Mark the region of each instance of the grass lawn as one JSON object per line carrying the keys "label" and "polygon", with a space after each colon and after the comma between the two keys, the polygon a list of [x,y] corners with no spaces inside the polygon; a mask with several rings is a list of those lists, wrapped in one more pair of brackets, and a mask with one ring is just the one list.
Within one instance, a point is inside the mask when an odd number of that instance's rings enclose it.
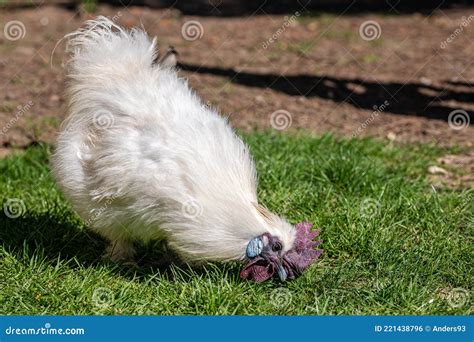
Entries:
{"label": "grass lawn", "polygon": [[[426,169],[439,156],[450,151],[424,145],[396,147],[368,139],[338,140],[330,136],[280,135],[269,133],[253,133],[245,136],[258,163],[260,200],[272,210],[284,215],[293,223],[306,219],[320,227],[324,252],[320,260],[298,279],[284,284],[273,280],[259,285],[239,279],[240,264],[212,264],[197,269],[173,267],[162,269],[118,265],[102,259],[106,242],[89,231],[57,190],[49,173],[48,163],[51,147],[44,145],[29,148],[25,153],[14,155],[0,161],[0,202],[14,215],[20,210],[23,215],[12,219],[0,210],[0,314],[291,314],[472,314],[473,256],[473,189],[463,191],[433,190],[426,178]],[[160,256],[149,245],[141,249],[152,260]]]}

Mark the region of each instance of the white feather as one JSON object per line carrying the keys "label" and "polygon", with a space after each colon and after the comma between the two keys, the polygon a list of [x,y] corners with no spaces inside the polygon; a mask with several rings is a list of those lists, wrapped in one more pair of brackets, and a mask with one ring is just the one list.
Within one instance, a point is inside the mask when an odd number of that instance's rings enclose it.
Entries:
{"label": "white feather", "polygon": [[126,31],[104,17],[98,17],[83,28],[67,36],[71,59],[67,62],[68,78],[67,94],[69,99],[67,118],[58,139],[52,165],[56,180],[78,213],[92,229],[131,253],[130,242],[136,240],[164,239],[187,261],[244,259],[247,243],[254,237],[269,232],[282,240],[285,250],[291,249],[294,239],[294,228],[284,220],[272,214],[263,214],[256,204],[256,173],[248,148],[234,132],[225,119],[203,104],[173,68],[153,64],[157,48],[144,31],[137,29]]}

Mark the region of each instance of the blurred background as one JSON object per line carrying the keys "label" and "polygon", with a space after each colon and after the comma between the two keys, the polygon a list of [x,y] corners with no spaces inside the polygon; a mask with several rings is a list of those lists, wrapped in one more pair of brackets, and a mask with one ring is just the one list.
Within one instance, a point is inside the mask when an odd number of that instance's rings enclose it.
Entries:
{"label": "blurred background", "polygon": [[474,8],[471,1],[338,0],[300,1],[200,0],[196,1],[142,0],[79,1],[59,0],[28,1],[22,0],[0,0],[0,156],[40,141],[52,142],[64,116],[64,43],[60,38],[76,29],[86,20],[103,14],[125,27],[142,26],[152,35],[156,35],[162,52],[173,46],[179,54],[180,73],[208,104],[216,107],[240,129],[274,129],[288,132],[301,129],[317,133],[331,132],[337,136],[350,137],[372,136],[397,143],[428,142],[445,146],[459,146],[465,151],[461,157],[451,162],[461,164],[468,176],[473,174],[473,129],[471,124],[474,105],[474,70],[472,65],[474,50]]}

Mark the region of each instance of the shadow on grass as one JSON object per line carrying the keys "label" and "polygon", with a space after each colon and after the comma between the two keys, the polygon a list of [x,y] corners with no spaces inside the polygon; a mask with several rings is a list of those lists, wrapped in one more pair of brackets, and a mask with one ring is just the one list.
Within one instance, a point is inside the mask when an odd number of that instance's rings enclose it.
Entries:
{"label": "shadow on grass", "polygon": [[[72,268],[77,267],[108,267],[112,271],[125,278],[143,281],[152,275],[159,274],[171,281],[178,279],[184,280],[199,276],[205,277],[213,267],[213,264],[192,267],[182,261],[162,242],[152,242],[146,245],[137,243],[137,256],[134,265],[114,263],[104,257],[106,253],[107,241],[97,234],[88,229],[78,227],[77,222],[72,222],[69,218],[54,214],[33,216],[23,215],[17,218],[9,218],[2,212],[0,216],[0,240],[7,251],[26,263],[34,255],[39,255],[44,261],[53,265],[59,262],[66,263]],[[225,265],[225,269],[232,269],[234,265]]]}
{"label": "shadow on grass", "polygon": [[10,218],[0,214],[0,224],[3,228],[0,232],[0,238],[8,251],[22,255],[26,252],[41,252],[45,259],[52,261],[58,260],[69,261],[75,258],[80,264],[91,265],[96,264],[101,261],[101,255],[105,250],[106,244],[105,240],[92,232],[81,229],[61,217],[52,215],[39,215],[31,216],[23,215],[17,218]]}

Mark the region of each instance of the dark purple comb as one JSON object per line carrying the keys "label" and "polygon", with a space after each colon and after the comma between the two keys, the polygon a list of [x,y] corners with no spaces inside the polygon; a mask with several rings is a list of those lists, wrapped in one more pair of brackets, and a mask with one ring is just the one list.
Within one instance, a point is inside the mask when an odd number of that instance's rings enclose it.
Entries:
{"label": "dark purple comb", "polygon": [[[294,279],[310,266],[314,262],[318,259],[323,250],[315,249],[323,241],[319,240],[314,240],[320,232],[320,230],[310,231],[313,225],[308,222],[304,221],[299,223],[295,226],[296,232],[296,236],[293,248],[287,252],[282,258],[282,263],[288,275],[288,279]],[[248,263],[240,273],[241,278],[262,282],[273,277],[277,271],[275,266],[261,256],[257,256]]]}

